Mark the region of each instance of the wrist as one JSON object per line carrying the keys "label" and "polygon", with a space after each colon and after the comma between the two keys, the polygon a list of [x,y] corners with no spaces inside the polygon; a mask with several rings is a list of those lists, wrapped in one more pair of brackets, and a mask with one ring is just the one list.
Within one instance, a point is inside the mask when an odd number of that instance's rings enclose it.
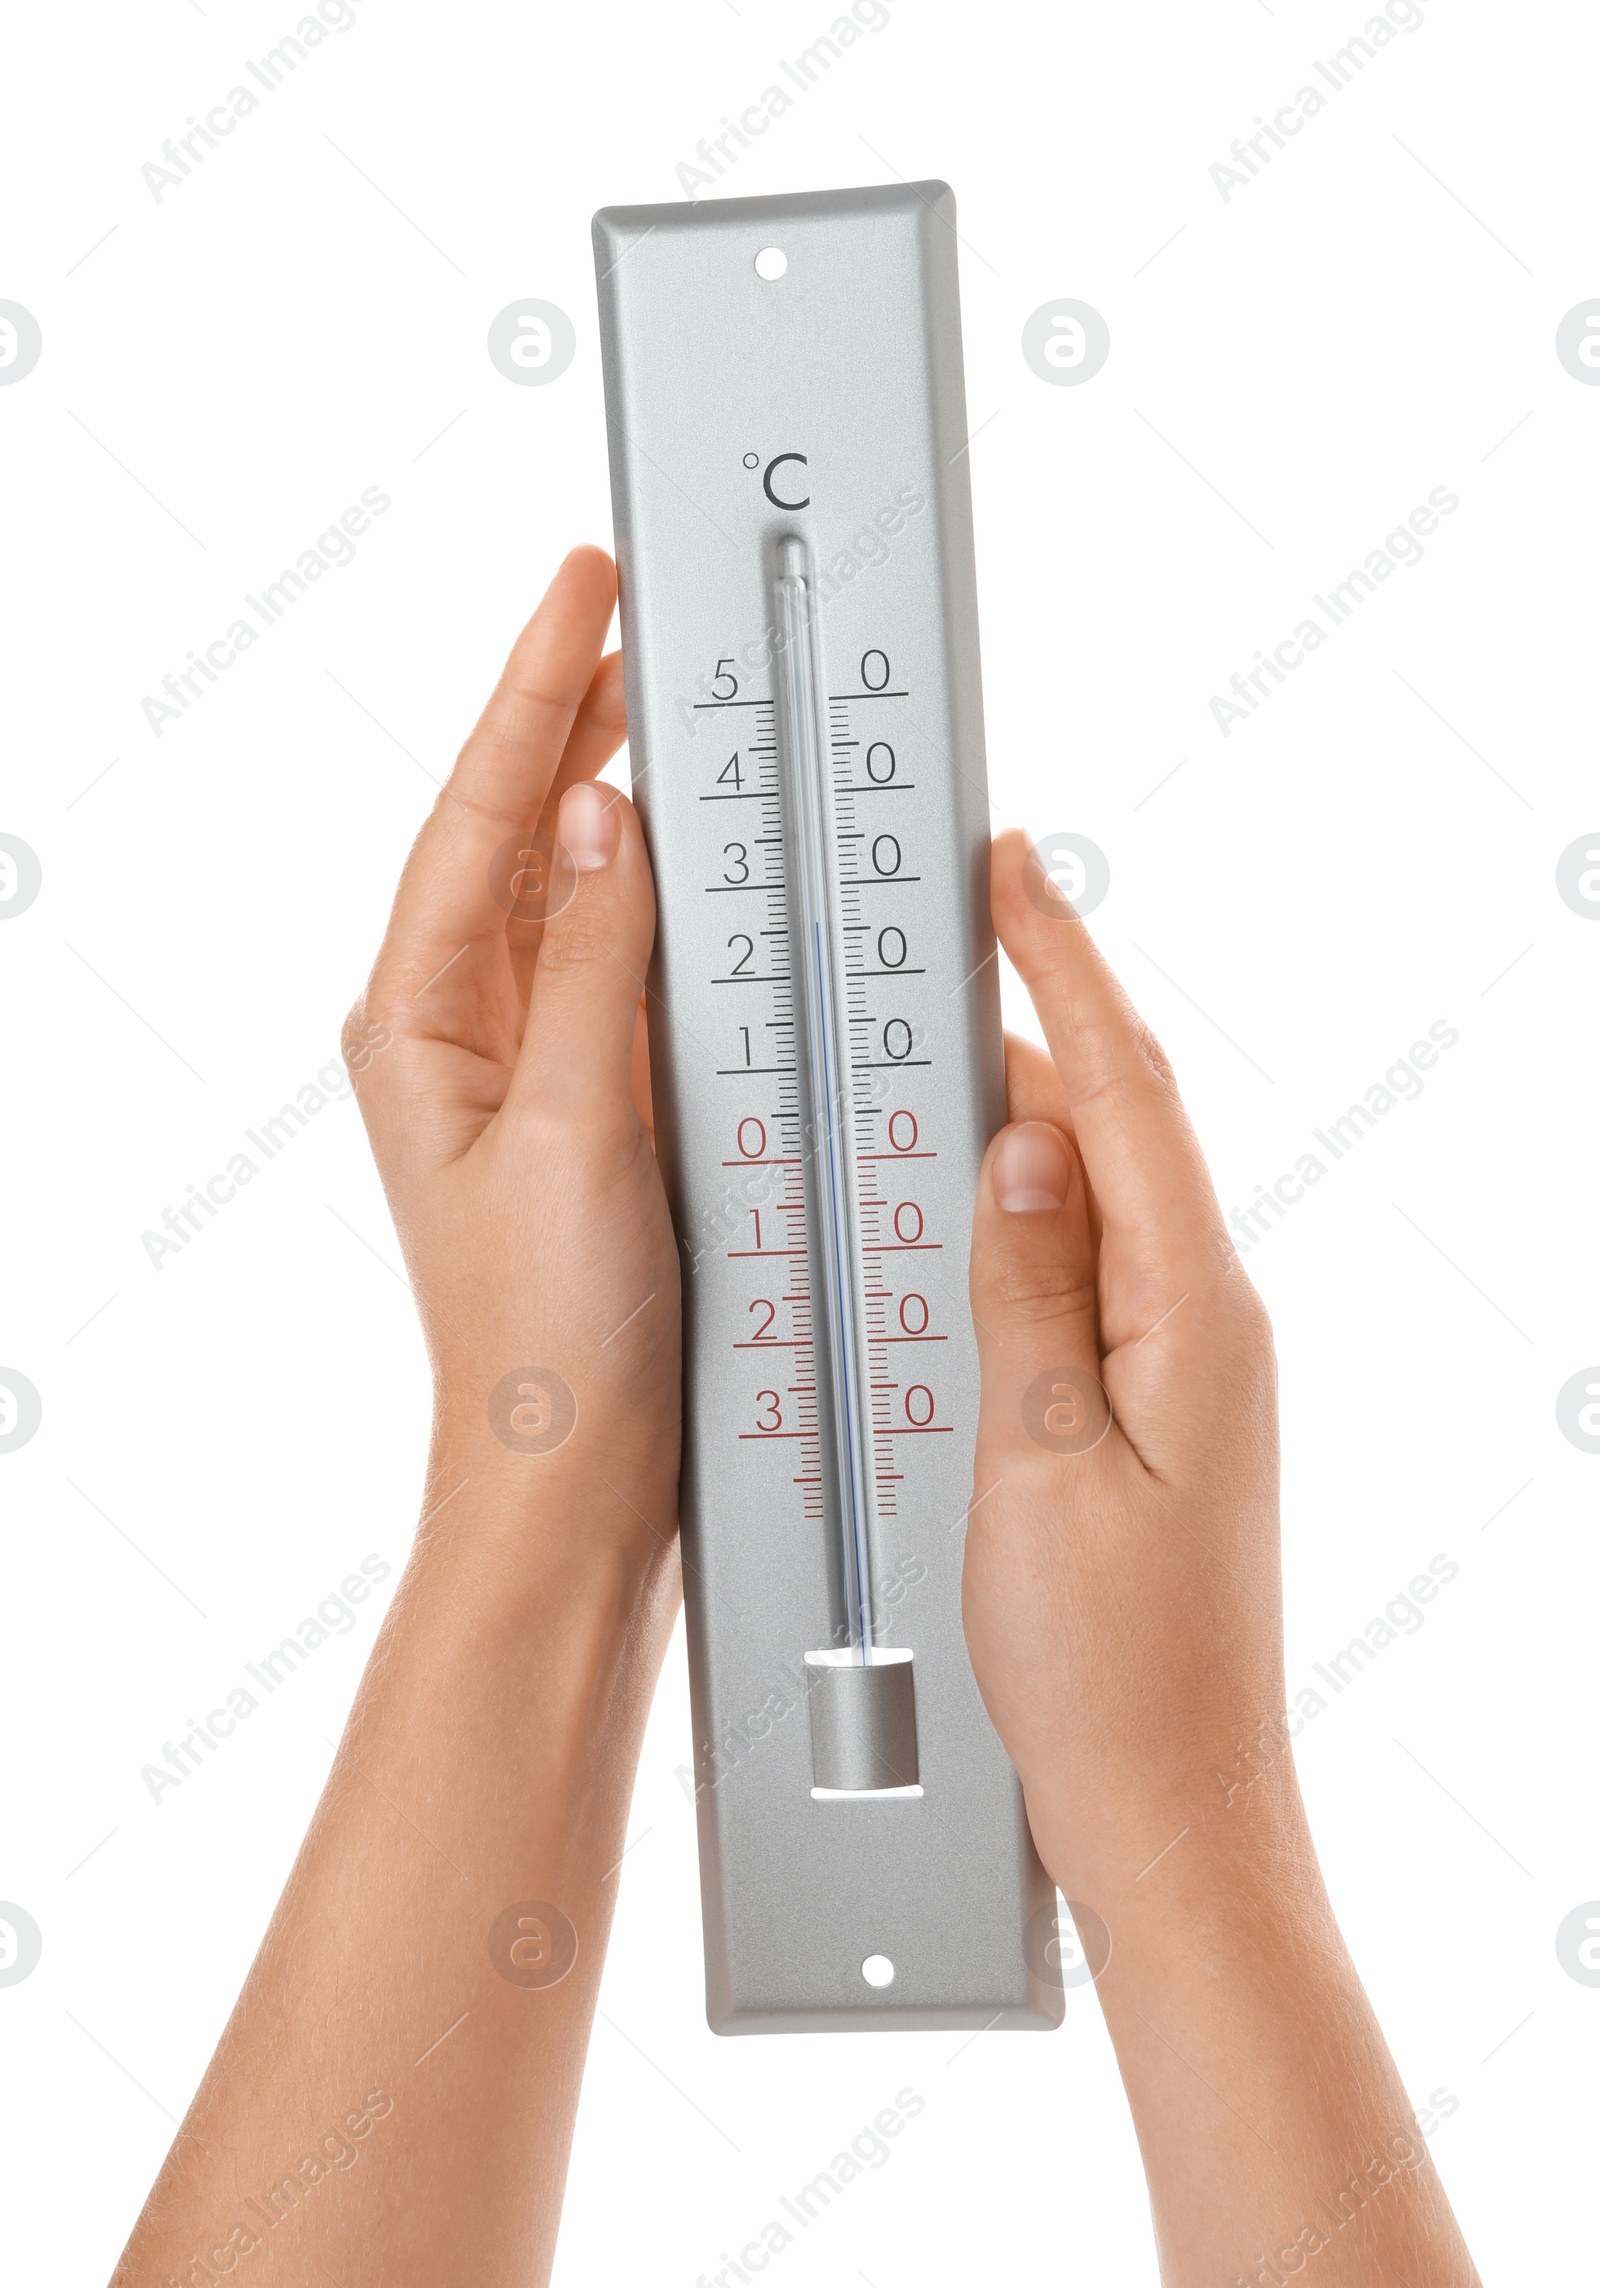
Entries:
{"label": "wrist", "polygon": [[1321,1892],[1321,1879],[1291,1756],[1287,1755],[1236,1792],[1177,1784],[1105,1794],[1086,1811],[1082,1793],[1066,1803],[1047,1786],[1025,1789],[1029,1818],[1040,1857],[1065,1897],[1082,1899],[1109,1920],[1114,1914],[1136,1919],[1141,1928],[1154,1929],[1161,1918],[1257,1911],[1262,1902],[1297,1901]]}
{"label": "wrist", "polygon": [[597,1840],[591,1808],[597,1800],[621,1815],[631,1784],[632,1768],[679,1599],[672,1546],[652,1540],[650,1556],[626,1547],[618,1536],[587,1531],[585,1516],[557,1494],[497,1510],[471,1482],[434,1525],[419,1533],[358,1695],[345,1742],[367,1771],[401,1800],[422,1774],[484,1768],[499,1773],[507,1841],[528,1841],[564,1864],[583,1860]]}
{"label": "wrist", "polygon": [[1112,2040],[1127,2073],[1129,2051],[1169,2045],[1203,2071],[1241,2045],[1258,2049],[1270,2080],[1290,2057],[1305,2065],[1315,2028],[1359,2001],[1359,1986],[1333,1917],[1292,1769],[1252,1804],[1186,1820],[1181,1806],[1165,1803],[1107,1835],[1061,1837],[1043,1822],[1036,1837],[1043,1860],[1069,1903]]}
{"label": "wrist", "polygon": [[648,1451],[603,1437],[600,1425],[565,1419],[561,1409],[536,1400],[522,1406],[485,1407],[481,1394],[440,1393],[435,1411],[416,1545],[464,1562],[487,1562],[506,1575],[543,1581],[553,1567],[568,1574],[591,1557],[605,1573],[617,1557],[641,1579],[653,1572],[675,1544],[678,1452],[676,1426],[664,1427]]}

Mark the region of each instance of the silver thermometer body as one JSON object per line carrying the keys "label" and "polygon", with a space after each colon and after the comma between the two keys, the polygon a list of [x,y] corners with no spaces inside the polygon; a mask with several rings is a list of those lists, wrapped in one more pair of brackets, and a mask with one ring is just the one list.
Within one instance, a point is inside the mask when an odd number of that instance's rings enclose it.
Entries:
{"label": "silver thermometer body", "polygon": [[988,819],[952,193],[929,184],[603,211],[594,224],[633,778],[657,879],[658,925],[648,1002],[657,1138],[681,1247],[686,1353],[682,1527],[710,2025],[721,2032],[1055,2026],[1063,2013],[1052,1887],[1032,1851],[1018,1783],[982,1706],[961,1632],[960,1577],[979,1398],[966,1266],[979,1162],[1005,1107],[998,988],[987,906]]}

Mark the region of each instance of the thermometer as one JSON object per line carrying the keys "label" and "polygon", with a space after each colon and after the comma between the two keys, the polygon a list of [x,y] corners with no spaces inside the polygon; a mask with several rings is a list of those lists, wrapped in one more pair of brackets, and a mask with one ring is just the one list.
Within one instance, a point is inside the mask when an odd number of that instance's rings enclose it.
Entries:
{"label": "thermometer", "polygon": [[1048,1955],[1055,1895],[1032,1850],[1018,1784],[979,1698],[961,1630],[960,1579],[979,1393],[965,1272],[977,1171],[1005,1105],[995,955],[986,902],[988,827],[952,193],[923,184],[601,212],[594,225],[633,784],[655,871],[659,925],[647,999],[658,1143],[680,1244],[687,1338],[682,1523],[709,2022],[719,2032],[1055,2026],[1064,1998]]}

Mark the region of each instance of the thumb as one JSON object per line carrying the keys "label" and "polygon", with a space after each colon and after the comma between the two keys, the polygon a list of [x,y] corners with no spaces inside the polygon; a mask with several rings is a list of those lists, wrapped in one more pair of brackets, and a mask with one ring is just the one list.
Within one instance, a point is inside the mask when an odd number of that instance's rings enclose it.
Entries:
{"label": "thumb", "polygon": [[1025,1120],[1002,1129],[990,1145],[981,1174],[974,1220],[970,1284],[982,1366],[981,1438],[1004,1449],[1027,1449],[1025,1439],[1046,1453],[1071,1455],[1089,1451],[1108,1433],[1111,1411],[1100,1379],[1095,1256],[1084,1173],[1074,1146],[1060,1129],[1046,1120]]}
{"label": "thumb", "polygon": [[587,1119],[632,1111],[631,1073],[635,1023],[654,933],[655,909],[650,867],[637,817],[628,799],[606,784],[585,782],[569,786],[561,798],[557,823],[561,857],[554,875],[531,987],[527,1018],[507,1103]]}

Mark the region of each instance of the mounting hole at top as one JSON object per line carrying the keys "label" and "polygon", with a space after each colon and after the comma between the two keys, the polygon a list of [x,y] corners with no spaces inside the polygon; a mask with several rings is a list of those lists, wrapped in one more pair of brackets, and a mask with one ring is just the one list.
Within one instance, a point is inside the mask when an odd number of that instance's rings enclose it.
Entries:
{"label": "mounting hole at top", "polygon": [[783,250],[775,246],[761,249],[755,256],[754,267],[759,277],[766,281],[776,281],[785,275],[788,265],[787,257]]}

